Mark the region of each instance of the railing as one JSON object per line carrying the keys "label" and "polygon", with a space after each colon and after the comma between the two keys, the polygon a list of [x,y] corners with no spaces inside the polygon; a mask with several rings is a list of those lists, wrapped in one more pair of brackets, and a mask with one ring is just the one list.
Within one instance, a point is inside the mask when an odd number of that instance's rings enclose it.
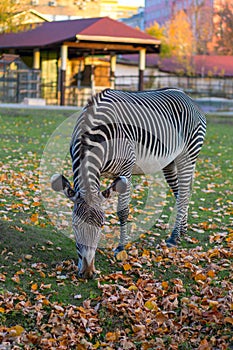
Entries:
{"label": "railing", "polygon": [[[182,89],[194,97],[220,97],[232,99],[233,97],[233,77],[226,78],[224,77],[194,77],[171,75],[160,75],[156,76],[148,75],[144,77],[144,89],[150,90],[151,89],[157,89],[167,87],[177,87]],[[137,90],[138,86],[138,76],[116,76],[115,83],[115,88],[125,90]]]}

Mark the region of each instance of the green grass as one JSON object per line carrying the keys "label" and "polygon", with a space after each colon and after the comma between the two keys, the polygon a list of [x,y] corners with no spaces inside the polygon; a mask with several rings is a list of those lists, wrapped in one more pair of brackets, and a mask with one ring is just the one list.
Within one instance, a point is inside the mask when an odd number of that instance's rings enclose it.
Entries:
{"label": "green grass", "polygon": [[[133,242],[129,249],[128,258],[125,262],[115,260],[110,249],[99,249],[96,256],[96,266],[101,272],[96,280],[86,281],[78,279],[76,265],[77,258],[74,241],[53,226],[40,198],[39,167],[44,148],[54,130],[71,114],[70,112],[34,110],[1,110],[0,112],[1,133],[0,144],[1,169],[0,244],[1,288],[0,320],[3,327],[10,327],[20,325],[29,332],[42,336],[44,331],[31,313],[20,308],[13,309],[6,303],[5,295],[10,292],[15,304],[24,299],[34,307],[40,297],[50,301],[43,306],[43,318],[44,324],[50,323],[49,318],[56,304],[62,305],[67,308],[85,306],[88,299],[92,308],[97,307],[98,321],[101,329],[90,337],[88,330],[81,335],[96,348],[105,348],[109,343],[115,350],[121,346],[118,334],[112,344],[110,333],[124,332],[128,340],[133,342],[137,349],[142,349],[146,342],[156,342],[158,338],[164,343],[165,348],[176,344],[173,329],[169,332],[162,328],[144,338],[136,337],[131,324],[143,322],[138,315],[132,316],[124,290],[117,290],[118,286],[126,288],[135,285],[145,301],[156,295],[158,307],[164,307],[164,297],[178,293],[178,307],[170,309],[175,313],[170,319],[178,324],[183,311],[187,312],[188,306],[181,307],[184,298],[189,298],[193,304],[198,303],[208,314],[210,325],[213,320],[212,315],[205,305],[206,299],[223,298],[228,292],[233,283],[230,262],[232,258],[232,219],[233,215],[232,198],[233,191],[232,176],[233,165],[232,152],[232,120],[216,123],[209,118],[206,140],[198,160],[189,213],[189,237],[183,240],[180,249],[168,251],[159,245],[171,231],[166,227],[174,206],[174,200],[168,189],[166,198],[161,199],[162,212],[156,225],[145,232],[141,228],[137,242]],[[194,324],[194,328],[187,338],[177,342],[179,349],[196,349],[202,341],[214,342],[211,338],[216,334],[219,339],[214,346],[221,348],[221,344],[232,344],[230,325],[221,323],[210,326],[196,315],[197,319]],[[131,201],[131,214],[130,219],[133,223],[139,211],[146,218],[147,214],[143,213],[148,191],[147,178],[134,177],[134,188],[144,182],[144,191],[137,190]],[[182,280],[183,290],[175,291],[176,280]],[[187,316],[183,316],[187,329],[192,323]],[[225,318],[230,316],[230,312],[227,308],[221,311]],[[156,284],[156,291],[147,289],[151,282]],[[107,219],[115,218],[115,214],[108,210]],[[132,301],[132,310],[143,305]],[[115,224],[110,224],[110,233],[117,231]],[[111,295],[118,299],[107,302]],[[216,317],[220,317],[220,309],[216,310]],[[213,295],[208,294],[211,287]],[[201,288],[202,282],[207,289]],[[130,264],[129,270],[124,264]],[[203,281],[197,275],[198,270]],[[65,319],[69,325],[71,319]],[[76,346],[70,345],[70,350]],[[161,286],[161,282],[168,283]],[[83,312],[81,308],[76,312]]]}

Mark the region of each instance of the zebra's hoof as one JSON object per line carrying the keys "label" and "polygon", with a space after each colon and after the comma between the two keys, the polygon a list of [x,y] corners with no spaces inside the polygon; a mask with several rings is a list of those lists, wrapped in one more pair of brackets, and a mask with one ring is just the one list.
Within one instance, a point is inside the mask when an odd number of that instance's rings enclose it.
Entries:
{"label": "zebra's hoof", "polygon": [[168,248],[175,247],[179,244],[179,239],[177,237],[171,236],[165,241]]}
{"label": "zebra's hoof", "polygon": [[124,250],[124,246],[123,245],[119,245],[116,249],[113,250],[114,254],[114,257],[116,257],[118,253]]}

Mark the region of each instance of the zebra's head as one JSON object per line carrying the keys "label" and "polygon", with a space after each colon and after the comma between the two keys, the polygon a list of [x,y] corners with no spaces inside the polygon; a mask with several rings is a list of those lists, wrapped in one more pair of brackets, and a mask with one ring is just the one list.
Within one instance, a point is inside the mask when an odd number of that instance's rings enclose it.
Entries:
{"label": "zebra's head", "polygon": [[75,234],[76,244],[79,259],[78,266],[80,277],[87,278],[93,278],[95,271],[95,254],[100,237],[101,229],[104,223],[104,213],[100,206],[104,198],[109,198],[112,191],[115,191],[122,194],[127,190],[128,183],[127,179],[123,176],[118,177],[106,190],[101,193],[90,193],[83,198],[80,193],[75,191],[67,179],[62,175],[56,174],[51,177],[51,186],[54,191],[62,191],[74,204],[72,222],[73,229]]}

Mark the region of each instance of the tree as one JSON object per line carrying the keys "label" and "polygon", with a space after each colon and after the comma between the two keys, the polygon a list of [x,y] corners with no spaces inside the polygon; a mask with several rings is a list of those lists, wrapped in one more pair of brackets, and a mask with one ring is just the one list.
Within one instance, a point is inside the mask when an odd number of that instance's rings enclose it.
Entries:
{"label": "tree", "polygon": [[154,22],[150,27],[146,28],[146,33],[152,36],[161,41],[161,45],[160,56],[163,57],[170,57],[171,55],[171,49],[169,45],[168,46],[166,31],[166,27],[164,26],[160,26],[155,20]]}
{"label": "tree", "polygon": [[189,18],[196,43],[196,54],[207,54],[208,50],[208,43],[212,40],[213,32],[213,9],[209,1],[204,0],[200,1],[201,0],[192,0],[187,14]]}
{"label": "tree", "polygon": [[[27,9],[26,0],[23,0],[19,2],[15,0],[1,0],[0,3],[0,33],[12,32],[16,32],[20,30],[22,27],[21,23],[18,23],[15,17],[16,14],[23,11]],[[23,17],[21,17],[21,21],[23,21]]]}
{"label": "tree", "polygon": [[213,47],[215,52],[222,55],[233,55],[233,5],[227,2],[226,2],[217,10],[215,15],[214,18],[214,28],[215,35],[213,41]]}
{"label": "tree", "polygon": [[167,43],[171,49],[172,55],[176,57],[178,62],[184,67],[186,72],[190,74],[192,73],[192,57],[195,51],[195,40],[189,20],[187,14],[182,10],[175,14],[174,18],[168,23],[167,30]]}

